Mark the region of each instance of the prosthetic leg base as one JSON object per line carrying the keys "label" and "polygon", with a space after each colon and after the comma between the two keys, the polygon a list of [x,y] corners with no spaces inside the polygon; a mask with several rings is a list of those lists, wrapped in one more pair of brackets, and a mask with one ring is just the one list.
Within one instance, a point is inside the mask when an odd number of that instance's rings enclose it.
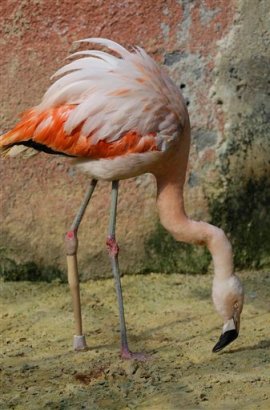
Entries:
{"label": "prosthetic leg base", "polygon": [[87,350],[87,346],[85,336],[83,335],[78,336],[74,335],[73,342],[73,347],[75,351],[82,351]]}

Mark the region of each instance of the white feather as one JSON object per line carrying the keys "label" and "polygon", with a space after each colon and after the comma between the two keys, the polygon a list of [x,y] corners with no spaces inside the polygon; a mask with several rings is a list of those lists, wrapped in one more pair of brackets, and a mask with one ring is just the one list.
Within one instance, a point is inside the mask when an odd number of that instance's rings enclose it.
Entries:
{"label": "white feather", "polygon": [[77,43],[86,42],[94,43],[102,45],[116,52],[123,57],[129,53],[126,49],[117,43],[111,40],[103,38],[86,38],[88,39],[84,39],[76,41]]}
{"label": "white feather", "polygon": [[130,130],[136,131],[143,136],[153,132],[161,132],[165,135],[173,134],[182,124],[186,109],[184,101],[178,88],[169,78],[166,74],[143,49],[136,47],[132,53],[113,41],[99,38],[89,38],[78,42],[90,42],[104,46],[115,52],[118,56],[112,55],[104,51],[94,50],[81,51],[74,53],[71,57],[83,56],[61,68],[54,74],[53,78],[60,76],[48,90],[39,106],[40,111],[62,104],[76,104],[75,108],[71,111],[65,125],[65,131],[69,134],[80,124],[82,124],[81,134],[87,136],[94,132],[91,136],[91,143],[96,143],[103,138],[109,142],[114,141]]}
{"label": "white feather", "polygon": [[88,50],[84,51],[79,51],[74,53],[67,57],[68,59],[79,56],[80,55],[90,56],[97,57],[103,60],[112,65],[117,65],[118,59],[115,57],[104,52],[96,50]]}

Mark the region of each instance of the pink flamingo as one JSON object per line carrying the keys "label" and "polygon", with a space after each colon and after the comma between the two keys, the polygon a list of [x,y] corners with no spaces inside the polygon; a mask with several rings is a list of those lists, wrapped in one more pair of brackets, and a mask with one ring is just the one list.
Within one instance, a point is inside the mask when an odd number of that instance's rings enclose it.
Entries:
{"label": "pink flamingo", "polygon": [[82,204],[65,238],[68,269],[68,279],[71,290],[75,319],[75,327],[74,346],[75,350],[86,349],[86,343],[82,329],[81,310],[77,261],[77,232],[84,213],[98,180],[112,181],[112,191],[109,232],[106,242],[112,265],[118,301],[120,322],[121,342],[121,357],[126,358],[145,359],[143,354],[130,352],[128,345],[121,286],[118,259],[119,248],[115,236],[117,200],[119,180],[134,177],[147,172],[155,176],[157,183],[157,204],[162,225],[171,233],[176,240],[199,245],[206,245],[212,256],[214,265],[214,276],[212,294],[214,304],[224,323],[221,336],[212,351],[219,351],[239,335],[240,317],[244,298],[242,285],[233,271],[233,262],[231,245],[222,230],[210,224],[189,219],[184,208],[183,192],[190,145],[190,124],[187,108],[179,89],[143,49],[137,47],[131,52],[111,40],[99,38],[90,38],[80,41],[99,44],[108,48],[112,53],[97,50],[79,51],[70,57],[79,57],[58,70],[53,76],[58,78],[48,89],[39,105],[25,112],[16,127],[0,137],[0,149],[2,155],[15,156],[19,154],[27,156],[43,151],[52,154],[61,154],[73,158],[74,165],[91,176],[91,181]]}

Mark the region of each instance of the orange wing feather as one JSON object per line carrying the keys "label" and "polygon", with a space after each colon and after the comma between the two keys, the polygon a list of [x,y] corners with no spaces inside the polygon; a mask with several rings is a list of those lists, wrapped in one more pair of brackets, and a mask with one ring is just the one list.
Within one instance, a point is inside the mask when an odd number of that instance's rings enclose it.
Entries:
{"label": "orange wing feather", "polygon": [[123,155],[130,153],[140,153],[158,150],[156,142],[155,133],[151,133],[146,136],[141,136],[137,131],[129,131],[116,141],[110,142],[106,142],[106,140],[100,140],[94,144],[90,142],[94,133],[87,136],[81,134],[83,123],[79,126],[70,134],[65,133],[64,125],[70,113],[76,106],[67,104],[61,106],[55,107],[42,112],[32,109],[29,110],[24,113],[21,120],[13,129],[3,136],[0,145],[4,148],[23,143],[31,140],[36,143],[41,144],[57,152],[73,156],[95,159],[102,158],[110,158]]}

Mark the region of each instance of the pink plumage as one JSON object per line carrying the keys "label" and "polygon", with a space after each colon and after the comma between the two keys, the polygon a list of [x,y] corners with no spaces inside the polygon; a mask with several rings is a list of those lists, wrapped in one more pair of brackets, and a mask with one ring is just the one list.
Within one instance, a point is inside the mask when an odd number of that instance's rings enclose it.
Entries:
{"label": "pink plumage", "polygon": [[[144,164],[141,172],[145,172],[145,162],[151,163],[157,161],[158,155],[140,156],[136,159],[133,154],[139,154],[156,151],[161,153],[169,149],[175,139],[179,137],[179,131],[183,129],[187,120],[187,114],[184,101],[178,88],[163,70],[139,47],[130,52],[116,43],[106,39],[89,38],[81,41],[95,43],[108,48],[117,55],[97,50],[79,51],[68,58],[81,57],[59,69],[53,76],[56,80],[45,94],[40,104],[25,113],[20,123],[12,130],[1,138],[1,145],[11,156],[22,152],[26,154],[40,148],[40,144],[55,152],[77,157],[79,164],[83,158],[83,169],[96,178],[108,179],[125,177],[122,172],[119,176],[116,169],[113,176],[111,169],[108,175],[101,171],[108,167],[98,160],[131,155],[130,159],[131,169],[126,169],[127,177],[140,173],[140,163]],[[17,149],[18,144],[24,145],[22,149]],[[11,149],[15,143],[16,149]]]}
{"label": "pink plumage", "polygon": [[238,335],[243,304],[243,287],[233,271],[233,261],[231,245],[222,230],[204,222],[196,222],[187,217],[184,206],[183,193],[190,143],[190,126],[188,113],[182,96],[179,89],[145,51],[140,48],[135,48],[132,53],[113,41],[105,39],[90,38],[82,41],[94,43],[108,48],[111,53],[94,49],[75,53],[70,58],[77,58],[60,69],[53,76],[56,80],[45,94],[40,104],[27,111],[14,129],[0,137],[0,151],[2,155],[15,156],[20,154],[28,156],[40,151],[71,156],[75,165],[93,178],[81,207],[66,237],[66,249],[68,265],[68,276],[72,294],[76,328],[74,343],[75,350],[85,348],[86,344],[82,331],[82,327],[77,260],[77,233],[82,217],[99,178],[112,181],[112,201],[109,233],[107,244],[115,278],[119,307],[121,342],[121,355],[125,358],[145,359],[143,355],[131,353],[128,347],[118,261],[118,246],[115,239],[116,210],[119,179],[127,178],[147,172],[154,174],[157,182],[157,202],[161,223],[173,235],[176,240],[199,245],[206,245],[212,255],[214,264],[213,299],[216,308],[224,322],[222,334],[213,351],[218,351],[234,340]]}

